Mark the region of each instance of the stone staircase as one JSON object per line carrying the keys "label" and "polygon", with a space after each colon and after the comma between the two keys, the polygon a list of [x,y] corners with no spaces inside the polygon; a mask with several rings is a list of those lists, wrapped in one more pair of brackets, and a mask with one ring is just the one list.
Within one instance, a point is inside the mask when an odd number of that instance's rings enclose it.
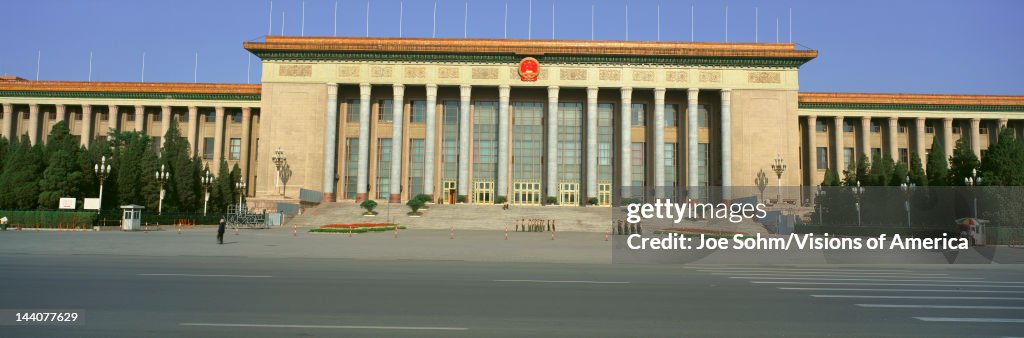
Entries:
{"label": "stone staircase", "polygon": [[316,227],[327,224],[338,223],[375,223],[392,221],[412,229],[448,229],[453,227],[457,230],[504,230],[507,225],[509,231],[514,231],[515,220],[522,218],[548,219],[555,220],[558,231],[587,232],[605,232],[610,228],[612,217],[612,208],[602,207],[510,206],[509,210],[503,210],[500,205],[429,205],[429,209],[421,209],[422,217],[411,217],[405,214],[411,210],[404,204],[381,203],[375,210],[380,214],[373,217],[362,216],[363,209],[353,202],[323,203],[316,207],[307,209],[290,221],[289,226],[293,223],[300,226]]}

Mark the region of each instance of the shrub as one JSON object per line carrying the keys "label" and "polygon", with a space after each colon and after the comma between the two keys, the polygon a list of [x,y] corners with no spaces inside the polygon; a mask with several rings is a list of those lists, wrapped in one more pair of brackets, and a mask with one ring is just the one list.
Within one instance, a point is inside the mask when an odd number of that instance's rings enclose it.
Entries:
{"label": "shrub", "polygon": [[375,214],[373,210],[378,206],[378,203],[373,200],[366,200],[364,201],[359,205],[363,208],[367,210],[366,214]]}
{"label": "shrub", "polygon": [[550,197],[550,196],[546,198],[546,204],[551,205],[557,205],[558,203],[558,199],[555,197]]}
{"label": "shrub", "polygon": [[595,197],[592,197],[588,199],[587,202],[588,205],[598,205],[599,201],[599,199]]}
{"label": "shrub", "polygon": [[643,202],[639,199],[635,198],[622,198],[621,200],[621,204],[624,206],[632,204],[639,204]]}
{"label": "shrub", "polygon": [[422,201],[422,202],[426,203],[431,201],[431,197],[429,195],[423,194],[418,194],[414,196],[413,199]]}
{"label": "shrub", "polygon": [[495,198],[495,203],[498,204],[503,204],[507,202],[507,198],[506,196],[500,195]]}
{"label": "shrub", "polygon": [[456,202],[461,203],[466,203],[467,201],[467,196],[465,195],[458,195],[456,201]]}
{"label": "shrub", "polygon": [[414,198],[409,200],[406,204],[410,207],[412,211],[411,215],[419,215],[418,210],[426,203],[422,200],[417,198]]}

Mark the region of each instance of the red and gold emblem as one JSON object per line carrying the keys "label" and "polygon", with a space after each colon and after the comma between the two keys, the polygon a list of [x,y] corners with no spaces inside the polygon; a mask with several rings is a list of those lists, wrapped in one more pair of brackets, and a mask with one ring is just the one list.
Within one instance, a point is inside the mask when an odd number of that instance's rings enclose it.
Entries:
{"label": "red and gold emblem", "polygon": [[536,81],[539,73],[539,62],[535,58],[531,57],[526,57],[520,61],[519,66],[519,73],[522,81]]}

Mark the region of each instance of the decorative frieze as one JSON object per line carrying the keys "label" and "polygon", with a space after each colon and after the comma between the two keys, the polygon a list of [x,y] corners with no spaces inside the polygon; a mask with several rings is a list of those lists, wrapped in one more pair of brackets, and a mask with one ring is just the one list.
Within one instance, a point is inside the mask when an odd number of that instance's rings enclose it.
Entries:
{"label": "decorative frieze", "polygon": [[426,69],[423,67],[406,67],[404,75],[406,78],[413,79],[424,79],[426,76]]}
{"label": "decorative frieze", "polygon": [[649,82],[654,81],[655,75],[654,71],[650,70],[634,70],[632,73],[632,77],[633,81]]}
{"label": "decorative frieze", "polygon": [[312,73],[312,65],[280,65],[278,76],[301,77],[311,77]]}
{"label": "decorative frieze", "polygon": [[700,82],[705,83],[718,83],[722,82],[722,73],[719,71],[700,71],[699,78]]}
{"label": "decorative frieze", "polygon": [[371,77],[376,78],[391,78],[393,75],[393,68],[389,66],[376,66],[371,68]]}
{"label": "decorative frieze", "polygon": [[606,70],[600,70],[599,73],[599,80],[604,81],[619,81],[620,79],[620,71],[618,70],[610,70],[604,69]]}
{"label": "decorative frieze", "polygon": [[355,78],[359,77],[360,71],[359,66],[339,66],[337,70],[339,77],[348,78]]}
{"label": "decorative frieze", "polygon": [[684,70],[670,70],[666,72],[666,82],[688,82],[688,72]]}
{"label": "decorative frieze", "polygon": [[472,68],[471,73],[471,77],[474,79],[498,79],[498,68]]}
{"label": "decorative frieze", "polygon": [[587,73],[585,69],[572,68],[574,69],[560,69],[560,80],[587,80]]}
{"label": "decorative frieze", "polygon": [[460,69],[456,67],[442,67],[438,69],[438,77],[442,79],[460,79]]}
{"label": "decorative frieze", "polygon": [[776,83],[776,84],[781,82],[781,74],[778,72],[748,72],[748,82],[751,83]]}

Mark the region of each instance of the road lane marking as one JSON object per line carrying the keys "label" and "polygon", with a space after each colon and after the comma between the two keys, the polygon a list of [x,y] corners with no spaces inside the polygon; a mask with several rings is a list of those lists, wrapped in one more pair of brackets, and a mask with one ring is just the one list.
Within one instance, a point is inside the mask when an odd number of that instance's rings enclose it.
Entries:
{"label": "road lane marking", "polygon": [[181,326],[221,327],[243,327],[266,328],[304,328],[327,329],[365,329],[388,330],[436,330],[459,331],[469,330],[468,328],[460,327],[428,327],[406,326],[376,326],[354,325],[310,325],[288,324],[257,324],[235,323],[180,323]]}
{"label": "road lane marking", "polygon": [[1024,323],[1024,319],[1018,318],[973,318],[951,317],[914,317],[914,318],[922,321],[931,322],[969,322],[992,323]]}
{"label": "road lane marking", "polygon": [[[978,281],[972,279],[979,279],[981,278],[973,278],[970,280],[964,280],[964,278],[960,278],[951,280],[927,279],[889,279],[867,278],[830,278],[808,277],[767,277],[745,276],[731,276],[727,278],[740,279],[754,279],[777,280],[813,280],[836,281],[878,281],[901,282],[926,282],[969,283],[977,282]],[[1007,283],[1024,284],[1024,282],[988,282],[991,283]]]}
{"label": "road lane marking", "polygon": [[978,297],[970,296],[966,297],[956,296],[898,296],[876,295],[810,295],[811,297],[820,298],[869,298],[892,299],[949,299],[972,300],[1024,300],[1024,298],[1014,297]]}
{"label": "road lane marking", "polygon": [[822,291],[862,291],[885,292],[946,292],[955,293],[959,292],[968,293],[1024,293],[1024,291],[991,290],[966,290],[944,289],[881,289],[859,288],[820,288],[798,287],[778,287],[782,290],[799,290]]}
{"label": "road lane marking", "polygon": [[758,284],[781,284],[804,285],[862,285],[885,286],[926,286],[949,287],[977,287],[1000,288],[1024,288],[1024,285],[987,285],[979,284],[984,282],[967,281],[975,284],[933,284],[911,283],[873,283],[851,282],[810,282],[788,281],[751,281],[751,283]]}
{"label": "road lane marking", "polygon": [[882,278],[911,278],[934,279],[981,279],[977,277],[960,277],[944,275],[939,276],[931,275],[900,274],[898,275],[873,275],[851,274],[814,273],[730,273],[712,273],[712,275],[731,276],[751,276],[774,277],[859,277]]}
{"label": "road lane marking", "polygon": [[203,277],[226,278],[272,278],[272,276],[266,275],[229,275],[207,274],[164,274],[154,273],[152,274],[137,274],[140,276],[149,276],[172,277]]}
{"label": "road lane marking", "polygon": [[756,268],[724,267],[687,267],[688,269],[705,270],[733,271],[742,270],[762,270],[785,271],[838,271],[861,272],[914,272],[910,270],[898,269],[852,269],[834,268],[836,269],[828,268],[776,268]]}
{"label": "road lane marking", "polygon": [[493,280],[493,282],[513,282],[536,283],[572,283],[595,284],[628,284],[631,282],[625,281],[592,281],[570,280]]}
{"label": "road lane marking", "polygon": [[949,274],[929,273],[899,272],[861,272],[839,271],[805,271],[751,270],[726,271],[716,270],[696,270],[700,272],[709,272],[713,274],[733,274],[737,275],[760,274],[789,275],[864,275],[873,276],[902,275],[931,276],[949,276]]}
{"label": "road lane marking", "polygon": [[909,304],[855,304],[856,306],[872,308],[910,308],[933,309],[969,309],[992,310],[1024,310],[1024,306],[981,306],[959,305],[931,305]]}

